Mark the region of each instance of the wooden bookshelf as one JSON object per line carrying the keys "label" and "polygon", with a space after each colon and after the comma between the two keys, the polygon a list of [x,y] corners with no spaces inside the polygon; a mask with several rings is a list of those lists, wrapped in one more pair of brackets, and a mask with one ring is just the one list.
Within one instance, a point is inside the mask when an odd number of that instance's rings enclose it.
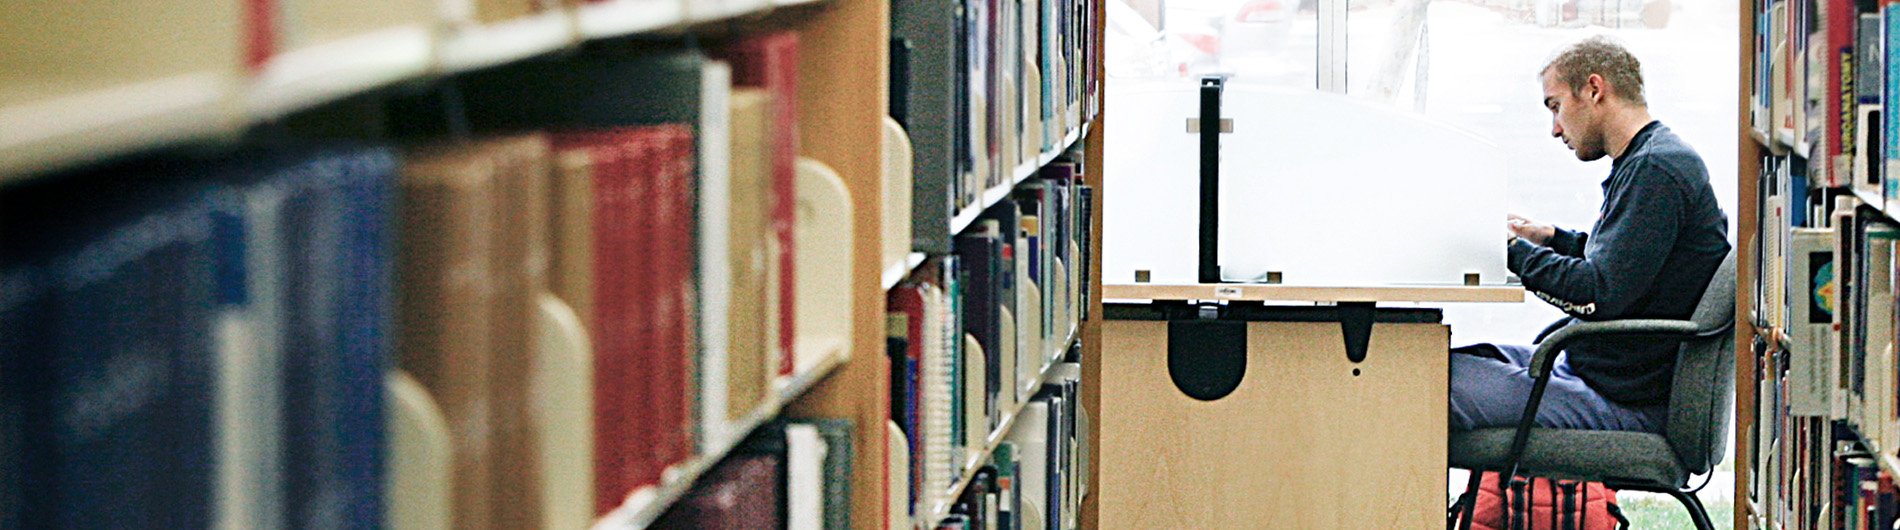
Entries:
{"label": "wooden bookshelf", "polygon": [[[794,29],[799,35],[799,155],[825,164],[840,176],[854,209],[850,279],[852,330],[849,341],[785,387],[767,391],[766,401],[733,424],[731,438],[669,469],[660,485],[639,490],[593,524],[595,530],[635,530],[650,526],[750,433],[777,418],[845,418],[852,423],[851,527],[884,528],[887,518],[885,498],[890,376],[885,341],[886,291],[928,260],[924,253],[907,253],[900,260],[884,263],[883,134],[889,99],[890,0],[728,0],[712,10],[696,10],[694,0],[620,0],[576,2],[528,16],[488,24],[449,19],[423,0],[403,0],[403,15],[389,22],[329,13],[345,23],[320,36],[285,46],[253,66],[240,57],[243,18],[235,5],[212,10],[170,0],[136,8],[97,7],[115,21],[143,11],[159,15],[143,23],[195,27],[230,49],[216,56],[160,49],[192,60],[148,75],[14,83],[0,80],[0,188],[102,161],[195,143],[231,144],[256,128],[284,126],[317,113],[323,119],[350,122],[341,137],[387,138],[372,122],[383,116],[384,93],[433,85],[456,75],[570,51],[586,43],[637,35],[679,38],[684,34],[720,36]],[[1079,142],[1087,142],[1087,183],[1100,189],[1101,128],[1084,121],[1050,149],[1030,156],[947,228],[954,233]],[[977,467],[1003,440],[1027,399],[1009,407],[979,453],[965,459],[952,495],[968,486]],[[1094,348],[1091,322],[1079,322],[1062,345]],[[115,26],[68,24],[78,27],[62,39],[83,41],[110,33]],[[1099,278],[1100,214],[1089,219],[1095,239],[1087,278]],[[38,59],[30,51],[0,52],[0,65],[29,64]],[[1084,308],[1094,320],[1101,316],[1098,282],[1086,286],[1095,302]],[[1098,0],[1093,43],[1099,55],[1104,2]],[[52,14],[0,24],[20,32]],[[926,516],[940,519],[950,507],[939,504]],[[1054,362],[1041,370],[1044,382],[1052,377]],[[208,47],[194,39],[177,45]]]}
{"label": "wooden bookshelf", "polygon": [[884,195],[882,188],[883,123],[887,113],[889,24],[888,5],[884,0],[833,0],[777,13],[762,23],[768,27],[798,27],[801,31],[799,81],[801,155],[829,164],[843,179],[856,206],[851,287],[854,321],[852,356],[830,379],[787,408],[791,417],[831,417],[851,419],[855,427],[851,514],[853,528],[883,527],[887,431],[883,428],[889,416],[889,370],[884,355],[884,295],[882,285],[882,209],[875,206]]}

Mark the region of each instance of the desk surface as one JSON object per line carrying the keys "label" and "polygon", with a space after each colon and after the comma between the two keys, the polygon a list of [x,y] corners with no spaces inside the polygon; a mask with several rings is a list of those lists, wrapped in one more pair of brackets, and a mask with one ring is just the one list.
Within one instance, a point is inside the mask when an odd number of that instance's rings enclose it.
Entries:
{"label": "desk surface", "polygon": [[1520,286],[1404,286],[1346,287],[1296,286],[1268,284],[1193,284],[1187,285],[1147,284],[1109,284],[1103,286],[1103,299],[1287,301],[1338,302],[1490,302],[1511,303],[1524,302],[1524,289]]}

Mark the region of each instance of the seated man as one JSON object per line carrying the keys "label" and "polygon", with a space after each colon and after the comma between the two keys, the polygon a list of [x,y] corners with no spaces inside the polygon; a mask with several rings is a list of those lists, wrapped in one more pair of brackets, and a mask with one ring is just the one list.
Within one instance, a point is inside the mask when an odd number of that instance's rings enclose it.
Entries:
{"label": "seated man", "polygon": [[[1612,156],[1612,172],[1602,184],[1604,199],[1592,234],[1555,228],[1512,215],[1508,222],[1508,268],[1520,277],[1525,288],[1579,320],[1645,318],[1688,319],[1708,282],[1729,250],[1726,219],[1712,192],[1706,167],[1696,152],[1647,112],[1639,63],[1625,48],[1605,38],[1595,36],[1566,48],[1541,71],[1545,105],[1553,115],[1553,133],[1586,162]],[[1604,340],[1575,345],[1557,357],[1550,383],[1535,419],[1537,425],[1558,428],[1663,432],[1677,348],[1659,341]],[[1527,369],[1534,349],[1526,346],[1479,344],[1454,349],[1451,359],[1450,420],[1452,430],[1516,426],[1534,382]]]}

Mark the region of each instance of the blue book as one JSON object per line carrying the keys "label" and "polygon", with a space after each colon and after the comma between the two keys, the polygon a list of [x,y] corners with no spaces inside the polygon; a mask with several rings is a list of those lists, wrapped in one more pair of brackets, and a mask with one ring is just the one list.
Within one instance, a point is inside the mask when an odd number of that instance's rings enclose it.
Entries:
{"label": "blue book", "polygon": [[287,275],[282,279],[286,305],[283,342],[284,443],[290,528],[374,529],[382,526],[383,376],[392,361],[392,283],[395,158],[388,150],[377,148],[339,148],[287,155],[283,165],[271,168],[265,186],[281,186],[290,191],[282,234]]}
{"label": "blue book", "polygon": [[382,522],[383,377],[392,356],[390,281],[393,156],[385,149],[344,146],[271,146],[248,150],[227,159],[197,163],[185,172],[217,174],[233,199],[212,217],[220,250],[217,271],[221,312],[242,324],[221,326],[220,330],[240,329],[242,350],[224,355],[220,390],[226,421],[222,447],[237,468],[223,473],[227,519],[260,528],[377,529]]}
{"label": "blue book", "polygon": [[41,347],[38,331],[42,329],[34,317],[41,314],[36,304],[43,302],[45,282],[38,277],[36,268],[7,263],[0,255],[0,528],[24,528],[25,493],[28,482],[23,474],[26,465],[24,445],[29,440],[24,428],[26,400],[30,397],[23,392],[26,382],[18,365],[22,356]]}
{"label": "blue book", "polygon": [[20,474],[35,487],[21,491],[19,527],[40,529],[207,528],[213,523],[215,457],[213,436],[215,352],[211,331],[217,296],[210,213],[221,196],[204,186],[177,182],[160,172],[142,170],[53,180],[13,190],[0,199],[0,220],[10,231],[0,248],[0,261],[39,269],[46,289],[30,303],[37,333],[24,339],[28,348],[8,353],[7,376],[18,391],[19,428],[26,434]]}
{"label": "blue book", "polygon": [[[1880,134],[1884,144],[1884,157],[1890,167],[1900,162],[1900,133],[1900,112],[1900,77],[1891,69],[1896,65],[1900,65],[1900,46],[1892,46],[1894,38],[1900,38],[1900,3],[1885,2],[1882,8],[1885,24],[1883,37],[1880,41],[1886,44],[1884,65],[1888,68],[1884,86],[1882,116],[1883,126]],[[1886,173],[1892,178],[1890,168]]]}

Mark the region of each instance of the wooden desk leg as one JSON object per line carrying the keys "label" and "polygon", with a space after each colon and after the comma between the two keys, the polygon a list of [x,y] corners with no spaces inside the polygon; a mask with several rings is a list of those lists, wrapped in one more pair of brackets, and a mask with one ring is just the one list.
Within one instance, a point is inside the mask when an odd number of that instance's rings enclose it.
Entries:
{"label": "wooden desk leg", "polygon": [[1167,322],[1103,321],[1099,421],[1097,502],[1102,530],[1295,528],[1308,529],[1416,529],[1442,526],[1445,498],[1448,327],[1438,324],[1375,324],[1367,360],[1356,364],[1347,361],[1337,323],[1250,322],[1246,378],[1232,395],[1208,403],[1183,396],[1170,381],[1166,366]]}

